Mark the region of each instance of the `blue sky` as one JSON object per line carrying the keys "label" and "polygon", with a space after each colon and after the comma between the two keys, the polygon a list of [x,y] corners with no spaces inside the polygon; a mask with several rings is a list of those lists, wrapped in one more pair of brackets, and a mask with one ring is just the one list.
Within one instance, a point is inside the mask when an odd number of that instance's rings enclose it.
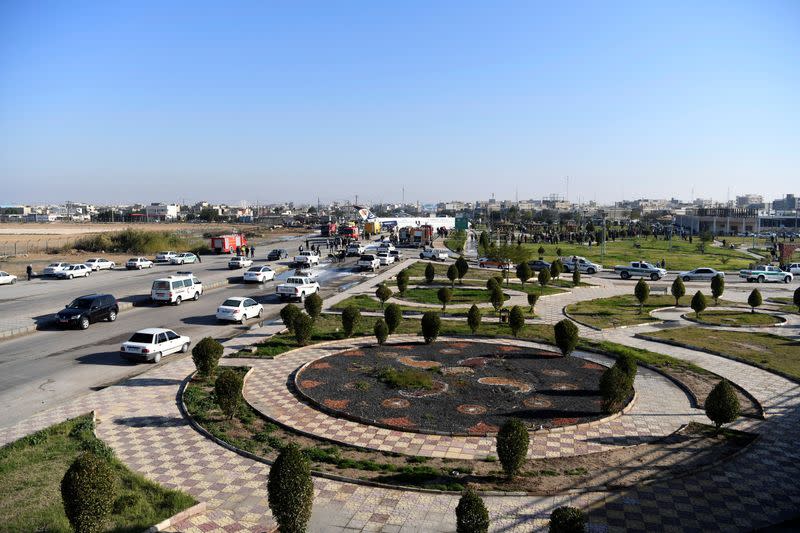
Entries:
{"label": "blue sky", "polygon": [[772,197],[800,190],[800,2],[455,2],[296,1],[288,2],[117,1],[113,2],[17,1],[0,2],[0,182],[0,203],[75,200],[110,202],[197,200],[269,202],[330,200],[399,201],[404,187],[407,201],[503,198],[539,198],[552,193],[565,194],[568,175],[570,200],[610,201],[640,197],[725,197],[750,192]]}

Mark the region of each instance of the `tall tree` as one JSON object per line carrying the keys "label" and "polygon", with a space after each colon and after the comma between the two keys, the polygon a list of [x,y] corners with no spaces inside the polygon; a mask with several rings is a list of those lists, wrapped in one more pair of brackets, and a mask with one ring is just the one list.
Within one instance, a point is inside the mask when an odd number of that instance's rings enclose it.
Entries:
{"label": "tall tree", "polygon": [[532,277],[533,273],[528,262],[523,262],[518,265],[516,270],[516,274],[518,278],[521,282],[523,289],[526,282]]}
{"label": "tall tree", "polygon": [[639,303],[639,314],[641,314],[643,310],[643,306],[649,298],[650,288],[648,283],[643,279],[639,279],[635,287],[634,294]]}
{"label": "tall tree", "polygon": [[718,301],[724,292],[725,286],[725,280],[723,276],[718,274],[712,278],[711,283],[711,287],[712,295],[715,301],[715,305],[718,305]]}
{"label": "tall tree", "polygon": [[671,293],[675,300],[675,304],[676,308],[679,304],[679,300],[686,294],[686,289],[684,283],[680,277],[676,277],[672,284],[671,289]]}

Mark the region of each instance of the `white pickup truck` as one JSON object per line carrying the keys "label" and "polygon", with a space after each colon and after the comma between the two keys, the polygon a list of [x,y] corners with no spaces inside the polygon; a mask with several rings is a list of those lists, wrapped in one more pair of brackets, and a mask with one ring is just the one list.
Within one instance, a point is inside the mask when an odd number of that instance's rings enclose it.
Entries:
{"label": "white pickup truck", "polygon": [[376,271],[380,266],[380,261],[377,255],[373,254],[362,254],[357,263],[358,268],[363,271],[364,270]]}
{"label": "white pickup truck", "polygon": [[419,255],[420,259],[425,259],[434,260],[445,261],[449,258],[449,254],[446,250],[426,247],[421,251]]}
{"label": "white pickup truck", "polygon": [[315,266],[319,264],[319,256],[316,252],[310,251],[302,251],[299,255],[295,256],[293,260],[296,265],[309,267],[311,266]]}
{"label": "white pickup truck", "polygon": [[748,282],[756,282],[760,283],[769,282],[781,282],[788,283],[793,280],[793,274],[790,272],[786,272],[775,266],[766,265],[768,266],[757,266],[753,269],[744,269],[739,271],[739,277],[744,279]]}
{"label": "white pickup truck", "polygon": [[621,279],[629,279],[633,277],[647,277],[654,281],[659,280],[667,274],[666,270],[655,266],[645,262],[632,262],[627,266],[615,266],[614,271],[620,274]]}
{"label": "white pickup truck", "polygon": [[306,297],[312,294],[319,292],[320,288],[319,283],[307,277],[294,276],[288,278],[285,283],[279,284],[276,288],[276,292],[281,300],[297,299],[304,303]]}

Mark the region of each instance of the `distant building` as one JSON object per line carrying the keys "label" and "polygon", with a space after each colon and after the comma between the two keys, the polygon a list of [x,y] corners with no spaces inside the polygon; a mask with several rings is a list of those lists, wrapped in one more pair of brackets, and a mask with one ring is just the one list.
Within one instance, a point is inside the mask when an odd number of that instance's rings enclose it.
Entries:
{"label": "distant building", "polygon": [[747,195],[737,196],[736,201],[736,208],[763,208],[764,201],[763,196],[755,194],[745,194]]}
{"label": "distant building", "polygon": [[178,205],[170,204],[154,203],[145,207],[145,215],[147,220],[170,221],[177,220],[180,209]]}
{"label": "distant building", "polygon": [[786,194],[785,199],[776,200],[772,202],[772,206],[773,210],[778,211],[787,211],[794,210],[798,209],[798,200],[794,194]]}

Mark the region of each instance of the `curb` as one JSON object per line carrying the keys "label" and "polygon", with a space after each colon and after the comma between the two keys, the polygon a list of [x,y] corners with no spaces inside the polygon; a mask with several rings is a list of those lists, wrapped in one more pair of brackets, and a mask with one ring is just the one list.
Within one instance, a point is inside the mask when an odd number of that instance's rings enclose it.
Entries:
{"label": "curb", "polygon": [[159,523],[154,525],[147,529],[146,529],[144,533],[154,533],[163,531],[193,516],[203,513],[207,510],[206,502],[199,502],[193,506],[170,517]]}

